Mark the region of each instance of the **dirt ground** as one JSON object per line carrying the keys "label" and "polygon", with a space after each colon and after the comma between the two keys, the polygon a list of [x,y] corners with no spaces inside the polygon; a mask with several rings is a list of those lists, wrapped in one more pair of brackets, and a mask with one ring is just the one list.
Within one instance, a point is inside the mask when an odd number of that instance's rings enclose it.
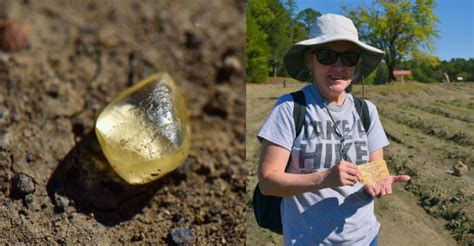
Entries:
{"label": "dirt ground", "polygon": [[[245,96],[243,64],[245,35],[244,0],[212,1],[86,1],[14,1],[0,0],[0,17],[2,21],[8,19],[25,23],[29,28],[29,47],[16,52],[0,51],[0,243],[56,244],[121,244],[133,242],[160,244],[223,244],[242,245],[245,241],[245,166]],[[97,165],[103,157],[94,133],[95,120],[102,109],[119,93],[149,75],[161,71],[167,71],[174,79],[186,98],[191,117],[192,133],[191,153],[182,167],[169,175],[150,184],[138,186],[128,185],[114,174],[107,165]]]}
{"label": "dirt ground", "polygon": [[[391,173],[408,174],[413,178],[407,185],[396,185],[393,195],[375,200],[376,214],[381,226],[379,241],[381,245],[474,245],[474,210],[472,206],[474,199],[474,157],[473,147],[474,119],[474,83],[430,84],[412,83],[377,86],[367,86],[365,96],[377,105],[382,123],[391,143],[385,150],[385,156]],[[279,245],[283,242],[281,236],[259,228],[256,224],[250,204],[250,196],[256,183],[256,167],[259,156],[259,144],[255,136],[274,104],[278,96],[288,92],[296,91],[304,85],[300,83],[290,83],[289,88],[283,88],[281,79],[269,84],[247,84],[247,147],[246,164],[249,170],[247,193],[247,241],[248,245],[261,245],[262,241],[269,245]],[[453,175],[453,165],[461,162],[468,166],[469,170],[465,175],[460,177]],[[354,91],[356,95],[361,96],[361,86],[355,86]]]}

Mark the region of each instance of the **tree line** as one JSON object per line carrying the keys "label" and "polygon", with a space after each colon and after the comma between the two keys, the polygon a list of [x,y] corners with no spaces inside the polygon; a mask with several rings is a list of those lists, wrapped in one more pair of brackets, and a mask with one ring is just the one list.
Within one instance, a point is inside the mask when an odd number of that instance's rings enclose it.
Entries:
{"label": "tree line", "polygon": [[287,76],[283,61],[283,56],[291,45],[308,37],[309,28],[316,18],[322,14],[312,9],[306,9],[296,14],[296,5],[294,0],[246,0],[246,22],[247,26],[246,45],[246,77],[247,81],[257,82],[264,82],[269,75],[274,76]]}
{"label": "tree line", "polygon": [[[377,0],[370,6],[360,6],[354,9],[342,6],[345,15],[353,21],[359,32],[359,36],[362,41],[379,48],[385,51],[384,60],[374,73],[363,81],[368,84],[381,84],[396,80],[392,70],[403,69],[412,70],[413,74],[405,79],[411,79],[421,82],[432,82],[441,81],[446,73],[452,81],[461,76],[464,81],[474,81],[474,59],[452,59],[448,61],[442,61],[431,53],[435,50],[433,39],[438,37],[437,25],[439,21],[433,10],[437,3],[433,0]],[[247,35],[246,40],[246,81],[259,83],[264,81],[270,76],[288,76],[283,63],[283,57],[290,46],[297,42],[308,38],[309,29],[311,25],[321,13],[313,9],[306,9],[296,13],[297,6],[293,0],[246,0]]]}

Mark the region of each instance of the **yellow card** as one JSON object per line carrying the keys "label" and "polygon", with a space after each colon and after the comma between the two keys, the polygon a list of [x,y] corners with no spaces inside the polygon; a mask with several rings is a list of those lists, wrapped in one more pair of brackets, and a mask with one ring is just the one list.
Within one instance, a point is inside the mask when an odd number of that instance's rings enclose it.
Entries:
{"label": "yellow card", "polygon": [[362,182],[365,184],[369,184],[376,181],[383,179],[389,176],[389,174],[387,166],[385,161],[383,160],[379,160],[377,161],[371,162],[359,165],[358,166],[359,169],[362,174],[363,180]]}

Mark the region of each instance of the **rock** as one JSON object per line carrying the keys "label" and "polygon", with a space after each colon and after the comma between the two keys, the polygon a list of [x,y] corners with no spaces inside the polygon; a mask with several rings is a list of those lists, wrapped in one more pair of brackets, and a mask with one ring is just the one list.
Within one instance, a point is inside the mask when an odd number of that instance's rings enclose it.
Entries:
{"label": "rock", "polygon": [[28,212],[25,208],[21,208],[18,212],[19,215],[28,216]]}
{"label": "rock", "polygon": [[233,109],[233,103],[232,92],[230,88],[228,87],[221,87],[215,91],[215,93],[206,104],[203,109],[206,113],[212,116],[218,116],[223,118],[227,118],[228,115],[232,113]]}
{"label": "rock", "polygon": [[39,210],[40,210],[40,205],[38,203],[36,196],[33,194],[29,194],[24,197],[24,204],[28,209]]}
{"label": "rock", "polygon": [[[7,176],[0,176],[0,192],[5,193],[8,191],[10,186],[9,181]],[[1,159],[1,155],[0,157]]]}
{"label": "rock", "polygon": [[27,163],[31,163],[33,160],[33,155],[30,153],[28,153],[26,157],[26,161]]}
{"label": "rock", "polygon": [[4,123],[9,116],[9,110],[5,107],[2,105],[0,105],[0,123]]}
{"label": "rock", "polygon": [[56,193],[54,194],[55,202],[55,212],[60,213],[62,213],[66,211],[69,205],[69,199]]}
{"label": "rock", "polygon": [[73,125],[73,131],[75,136],[83,136],[85,131],[85,127],[83,122],[75,122]]}
{"label": "rock", "polygon": [[242,66],[238,57],[234,56],[226,56],[224,60],[224,66],[230,68],[228,69],[232,69],[234,71],[240,71],[242,70]]}
{"label": "rock", "polygon": [[202,40],[194,33],[189,31],[187,32],[186,33],[186,41],[185,43],[186,47],[193,49],[195,49],[199,48],[202,44],[203,43]]}
{"label": "rock", "polygon": [[191,166],[192,166],[197,163],[195,162],[197,161],[195,157],[191,156],[189,156],[185,161],[183,165],[178,169],[178,173],[182,175],[187,176],[191,173]]}
{"label": "rock", "polygon": [[459,176],[461,176],[465,175],[468,171],[468,166],[461,162],[459,162],[453,165],[453,175],[461,177]]}
{"label": "rock", "polygon": [[0,133],[0,149],[5,149],[10,145],[12,136],[10,129],[7,129],[5,133]]}
{"label": "rock", "polygon": [[28,47],[29,43],[29,39],[28,35],[29,33],[29,26],[25,24],[14,21],[8,20],[0,24],[0,49],[14,52],[26,47]]}
{"label": "rock", "polygon": [[11,188],[12,188],[11,192],[11,196],[16,199],[18,199],[22,198],[26,195],[34,192],[35,190],[35,184],[32,178],[23,174],[16,174],[14,178],[12,179],[12,183]]}
{"label": "rock", "polygon": [[188,228],[173,228],[171,232],[171,238],[173,242],[179,245],[190,244],[191,244],[192,240],[192,230]]}
{"label": "rock", "polygon": [[144,234],[145,233],[138,233],[134,235],[131,239],[132,242],[136,242],[143,241],[145,237]]}
{"label": "rock", "polygon": [[217,83],[222,83],[230,80],[231,76],[242,71],[242,66],[238,57],[230,55],[229,55],[224,58],[223,65],[224,66],[220,67],[217,73],[217,77],[216,79]]}

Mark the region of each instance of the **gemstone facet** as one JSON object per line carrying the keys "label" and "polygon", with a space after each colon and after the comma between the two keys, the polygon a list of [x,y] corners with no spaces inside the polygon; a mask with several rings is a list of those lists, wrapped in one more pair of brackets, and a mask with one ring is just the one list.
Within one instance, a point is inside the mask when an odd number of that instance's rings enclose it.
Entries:
{"label": "gemstone facet", "polygon": [[111,166],[117,174],[130,184],[143,184],[155,180],[176,169],[183,163],[189,153],[190,145],[190,132],[189,119],[184,98],[179,91],[171,77],[166,73],[159,73],[153,75],[129,88],[112,101],[101,113],[96,122],[96,135],[104,154]]}

